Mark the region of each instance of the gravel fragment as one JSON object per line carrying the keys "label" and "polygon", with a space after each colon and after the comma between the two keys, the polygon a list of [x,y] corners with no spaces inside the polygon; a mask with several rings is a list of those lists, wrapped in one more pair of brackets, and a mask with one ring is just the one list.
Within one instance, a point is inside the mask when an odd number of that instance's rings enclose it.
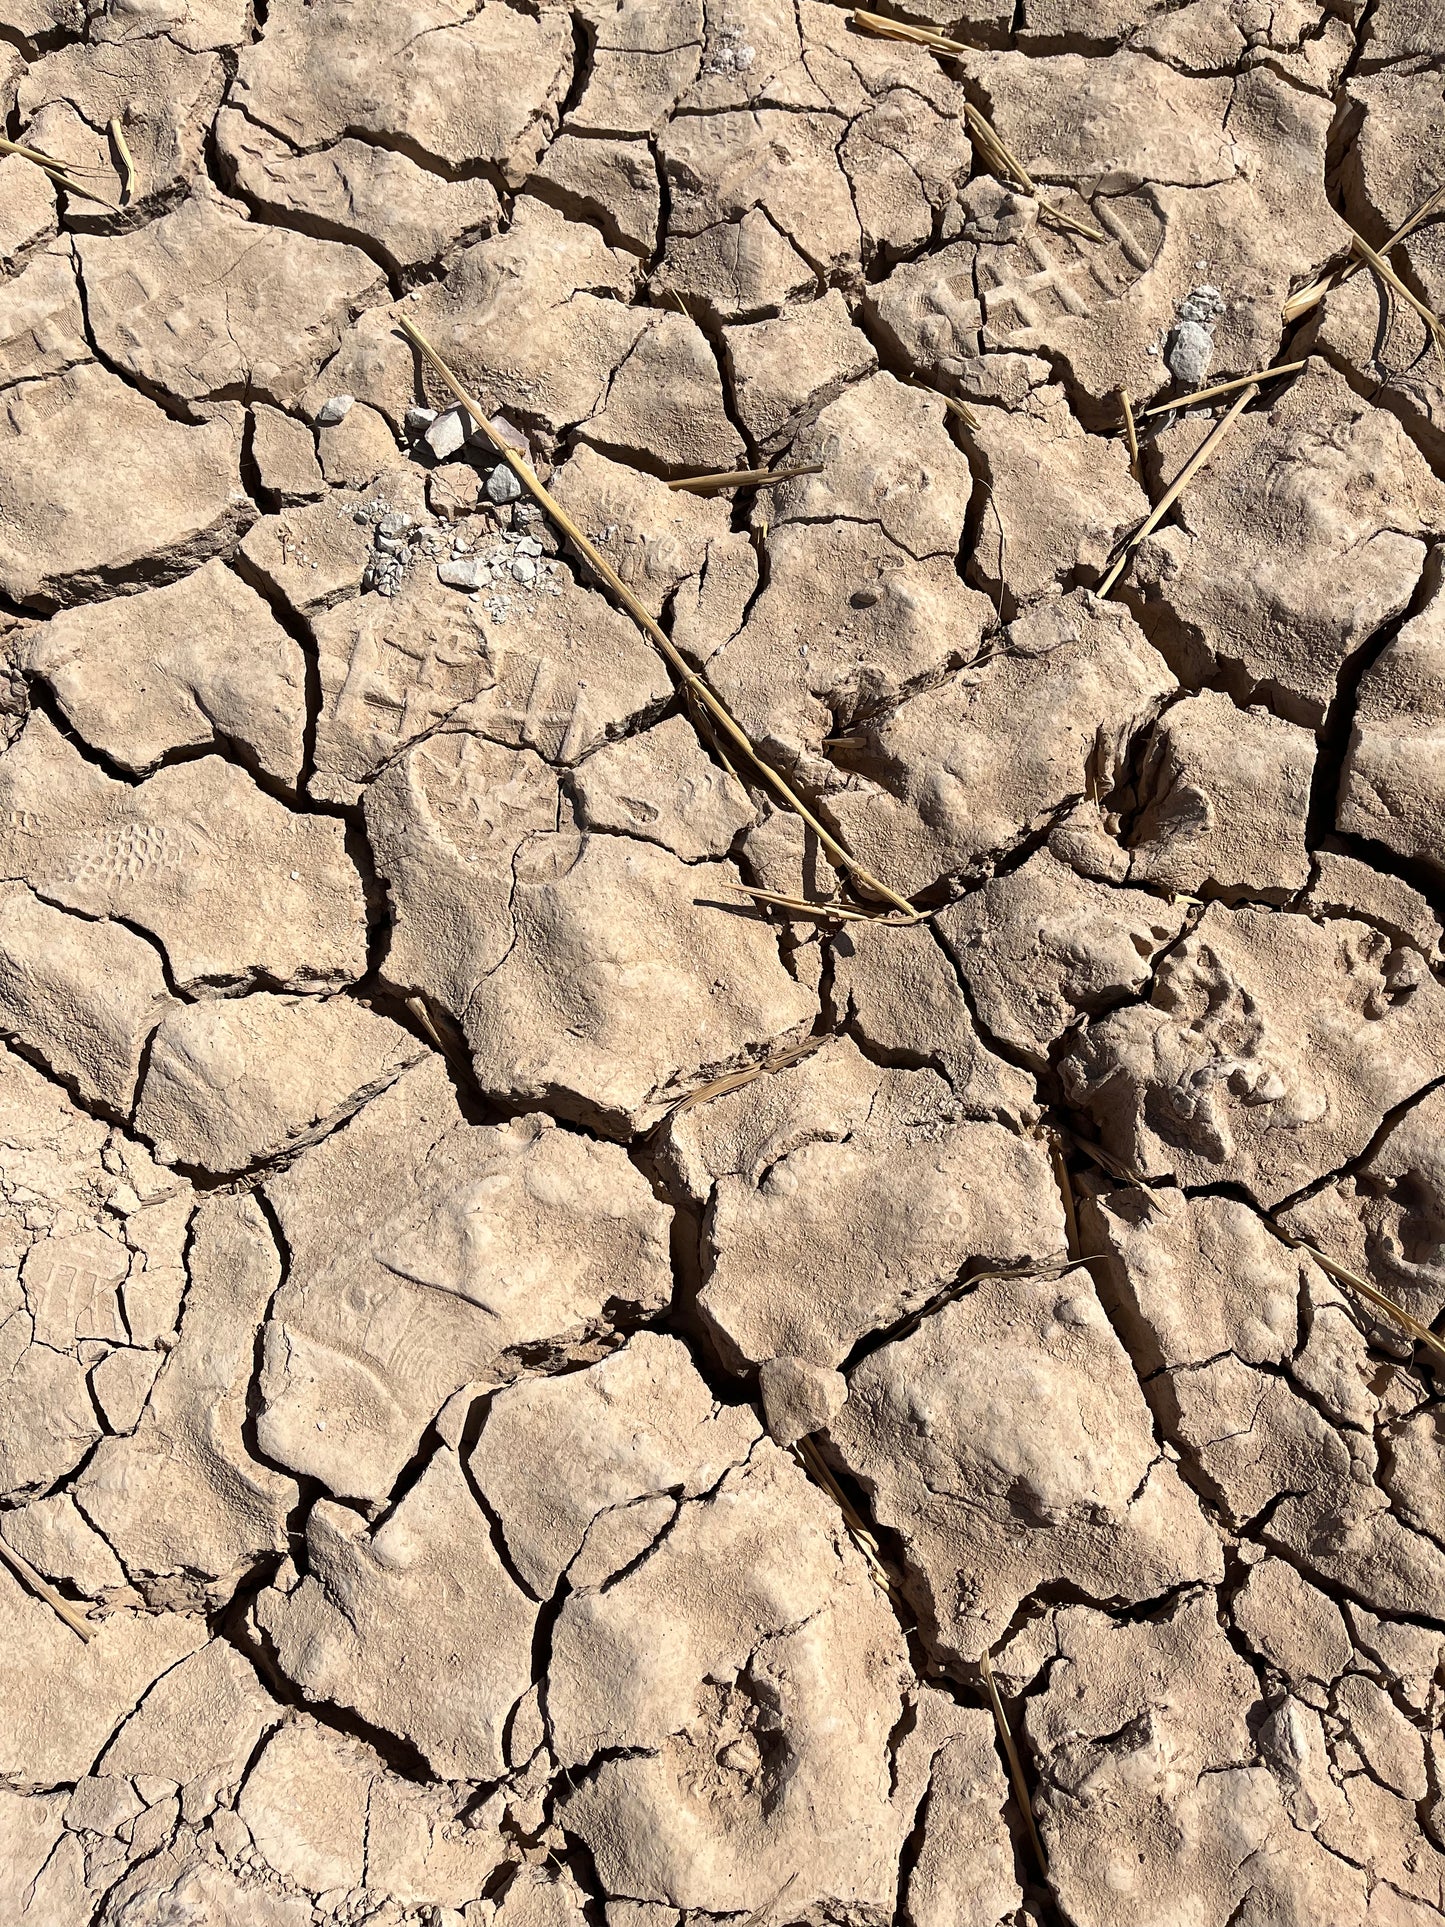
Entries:
{"label": "gravel fragment", "polygon": [[347,394],[329,397],[316,412],[313,419],[316,427],[334,427],[344,419],[355,404],[355,397]]}

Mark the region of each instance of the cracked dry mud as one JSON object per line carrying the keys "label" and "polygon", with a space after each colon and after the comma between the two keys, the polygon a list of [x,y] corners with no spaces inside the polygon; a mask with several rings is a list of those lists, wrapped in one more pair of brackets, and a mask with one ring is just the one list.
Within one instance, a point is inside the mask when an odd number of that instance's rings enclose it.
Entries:
{"label": "cracked dry mud", "polygon": [[[778,0],[0,0],[3,133],[55,159],[97,202],[12,152],[0,172],[0,1927],[1428,1927],[1445,1915],[1445,1423],[1430,1349],[1349,1280],[1445,1331],[1445,372],[1418,311],[1350,258],[1351,228],[1377,248],[1445,182],[1445,12],[1428,0],[905,0],[895,16],[972,43],[962,58],[860,30],[840,6]],[[750,906],[744,888],[858,909],[838,856],[737,757],[406,338],[419,326],[492,423],[849,852],[929,914],[908,925]],[[1105,570],[1229,404],[1168,401],[1281,362],[1102,599]],[[1427,217],[1389,257],[1416,300],[1445,303],[1445,222]],[[766,466],[778,485],[689,493],[679,478]],[[982,113],[1038,186],[996,176]],[[1122,432],[1121,387],[1141,416],[1137,467]]]}

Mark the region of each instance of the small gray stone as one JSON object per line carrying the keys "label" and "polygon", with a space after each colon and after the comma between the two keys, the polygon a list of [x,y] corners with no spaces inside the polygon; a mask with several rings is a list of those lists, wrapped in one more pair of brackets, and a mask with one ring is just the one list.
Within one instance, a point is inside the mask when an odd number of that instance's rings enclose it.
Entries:
{"label": "small gray stone", "polygon": [[403,423],[405,434],[410,441],[422,440],[437,417],[437,411],[418,405],[414,405],[406,410]]}
{"label": "small gray stone", "polygon": [[353,407],[355,398],[351,395],[343,394],[328,398],[317,411],[314,420],[316,427],[330,427],[339,424]]}
{"label": "small gray stone", "polygon": [[1226,305],[1218,290],[1207,284],[1192,290],[1179,304],[1177,323],[1166,340],[1166,362],[1174,379],[1190,389],[1202,384],[1212,359],[1214,345],[1213,324]]}
{"label": "small gray stone", "polygon": [[511,574],[518,583],[528,584],[534,583],[536,576],[536,564],[530,557],[518,556],[511,561]]}
{"label": "small gray stone", "polygon": [[459,410],[452,408],[443,412],[434,419],[425,431],[424,439],[429,450],[438,461],[449,460],[461,450],[467,437]]}
{"label": "small gray stone", "polygon": [[476,589],[489,583],[491,578],[490,566],[481,558],[473,558],[445,560],[438,564],[438,578],[446,585],[469,590]]}
{"label": "small gray stone", "polygon": [[522,493],[521,484],[511,469],[505,464],[498,464],[488,476],[485,485],[486,496],[494,505],[501,506],[518,500]]}

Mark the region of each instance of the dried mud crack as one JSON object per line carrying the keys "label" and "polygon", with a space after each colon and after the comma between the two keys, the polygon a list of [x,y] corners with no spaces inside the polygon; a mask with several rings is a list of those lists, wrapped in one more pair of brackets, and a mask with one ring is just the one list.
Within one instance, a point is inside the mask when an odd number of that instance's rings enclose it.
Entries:
{"label": "dried mud crack", "polygon": [[1445,668],[1445,15],[1425,0],[907,0],[885,15],[796,0],[0,0],[0,1927],[1430,1927],[1445,1907]]}

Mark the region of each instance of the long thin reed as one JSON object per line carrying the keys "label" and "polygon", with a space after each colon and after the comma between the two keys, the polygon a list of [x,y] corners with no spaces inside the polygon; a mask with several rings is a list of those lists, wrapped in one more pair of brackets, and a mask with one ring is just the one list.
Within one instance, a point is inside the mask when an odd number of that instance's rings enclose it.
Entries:
{"label": "long thin reed", "polygon": [[916,921],[918,915],[910,901],[876,877],[847,850],[778,771],[761,754],[698,670],[693,668],[622,578],[517,452],[495,430],[475,399],[468,394],[429,339],[404,315],[398,325],[440,377],[460,405],[465,409],[497,456],[509,466],[524,489],[562,531],[585,563],[616,597],[723,734],[733,743],[777,797],[809,826],[835,864],[847,871],[862,890],[892,905],[904,921]]}

